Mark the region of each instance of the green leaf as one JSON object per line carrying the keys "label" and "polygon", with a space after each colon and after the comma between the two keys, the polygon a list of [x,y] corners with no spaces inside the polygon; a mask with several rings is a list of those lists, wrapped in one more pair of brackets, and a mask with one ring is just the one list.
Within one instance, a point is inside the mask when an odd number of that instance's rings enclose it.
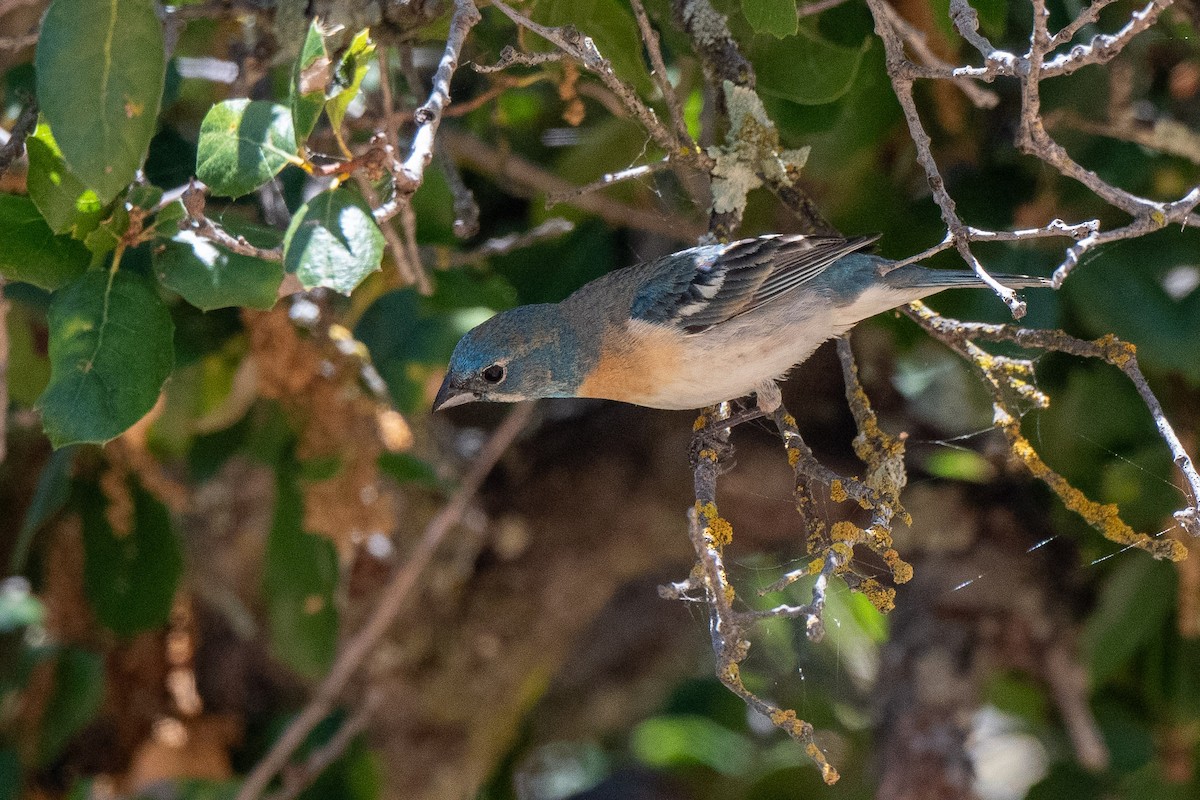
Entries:
{"label": "green leaf", "polygon": [[40,108],[55,135],[69,169],[106,204],[134,179],[146,156],[156,125],[164,84],[166,66],[162,26],[156,14],[154,0],[110,0],[101,4],[91,0],[53,0],[42,24],[36,53],[37,95]]}
{"label": "green leaf", "polygon": [[362,82],[368,71],[371,57],[374,53],[376,47],[369,37],[369,29],[364,29],[356,35],[338,63],[330,96],[325,107],[328,116],[335,132],[340,130],[347,108],[358,94]]}
{"label": "green leaf", "polygon": [[378,459],[379,469],[402,485],[416,485],[424,488],[437,489],[445,488],[446,482],[439,478],[435,469],[432,464],[408,453],[397,453],[383,452]]}
{"label": "green leaf", "polygon": [[746,737],[721,725],[706,717],[688,715],[655,716],[637,726],[631,736],[630,747],[636,758],[648,766],[663,768],[681,765],[702,764],[724,775],[741,775],[749,769],[754,759],[754,747]]}
{"label": "green leaf", "polygon": [[296,465],[290,460],[278,468],[275,516],[267,542],[264,588],[268,603],[272,648],[277,657],[304,676],[317,678],[326,672],[336,653],[338,618],[333,598],[338,576],[336,552],[331,541],[303,530],[303,499],[296,483]]}
{"label": "green leaf", "polygon": [[197,154],[197,175],[215,194],[236,197],[249,193],[270,180],[296,158],[297,147],[291,111],[285,106],[265,101],[235,99],[221,102],[209,110],[201,125]]}
{"label": "green leaf", "polygon": [[56,759],[72,737],[91,721],[100,707],[104,692],[104,663],[99,655],[74,647],[66,647],[59,655],[55,669],[54,686],[48,702],[41,716],[42,728],[38,745],[37,764],[45,768]]}
{"label": "green leaf", "polygon": [[742,12],[755,33],[772,35],[779,38],[795,35],[798,29],[798,14],[795,0],[742,0]]}
{"label": "green leaf", "polygon": [[129,211],[125,204],[118,204],[112,214],[93,230],[84,237],[84,243],[94,256],[102,256],[115,250],[121,242],[122,238],[128,231],[131,223]]}
{"label": "green leaf", "polygon": [[284,265],[287,271],[295,273],[305,288],[325,287],[348,294],[369,274],[380,268],[384,245],[384,238],[369,209],[350,191],[339,188],[316,196],[297,211],[284,237]]}
{"label": "green leaf", "polygon": [[121,271],[109,274],[91,271],[53,295],[49,312],[51,381],[36,405],[42,412],[44,426],[55,448],[75,442],[103,443],[122,433],[152,408],[173,365],[173,324],[167,309],[147,278]]}
{"label": "green leaf", "polygon": [[27,557],[34,536],[43,525],[63,508],[69,498],[71,473],[76,448],[65,447],[52,452],[43,468],[33,495],[25,514],[11,558],[11,570],[13,574],[24,574]]}
{"label": "green leaf", "polygon": [[779,39],[763,36],[756,37],[748,50],[748,54],[755,67],[759,92],[802,104],[811,105],[830,103],[842,97],[853,85],[864,56],[870,46],[870,40],[864,40],[862,47],[850,48],[833,44],[801,27],[796,36]]}
{"label": "green leaf", "polygon": [[26,408],[32,407],[49,382],[50,366],[44,347],[45,319],[42,313],[36,313],[23,304],[11,304],[7,315],[6,326],[9,339],[8,366],[8,388],[10,401]]}
{"label": "green leaf", "polygon": [[72,281],[85,271],[91,258],[86,248],[68,236],[56,236],[30,199],[14,195],[0,194],[0,275],[10,281],[23,281],[48,290],[54,290]]}
{"label": "green leaf", "polygon": [[270,310],[274,305],[283,276],[282,264],[227,251],[189,230],[182,230],[156,250],[154,256],[155,269],[162,283],[193,305],[206,311],[218,308],[238,306]]}
{"label": "green leaf", "polygon": [[134,482],[128,482],[133,504],[132,529],[127,531],[114,530],[105,511],[109,501],[94,484],[81,484],[76,488],[83,524],[84,556],[84,588],[89,602],[101,623],[118,634],[128,635],[166,625],[182,568],[182,554],[168,508]]}
{"label": "green leaf", "polygon": [[309,26],[304,44],[293,68],[291,91],[291,112],[297,141],[306,141],[315,126],[325,102],[325,96],[331,80],[330,75],[331,60],[325,44],[320,22],[314,18]]}
{"label": "green leaf", "polygon": [[43,120],[26,142],[28,161],[27,189],[31,198],[52,230],[57,234],[70,233],[76,238],[81,238],[97,226],[104,215],[104,207],[97,196],[70,172],[48,125]]}

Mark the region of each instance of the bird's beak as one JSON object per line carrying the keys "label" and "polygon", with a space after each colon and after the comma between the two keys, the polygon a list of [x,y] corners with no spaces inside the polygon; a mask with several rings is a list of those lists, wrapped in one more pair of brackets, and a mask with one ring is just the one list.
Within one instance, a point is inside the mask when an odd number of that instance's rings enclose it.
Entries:
{"label": "bird's beak", "polygon": [[476,393],[457,384],[448,374],[442,384],[435,398],[432,409],[435,412],[447,408],[468,403],[479,399]]}

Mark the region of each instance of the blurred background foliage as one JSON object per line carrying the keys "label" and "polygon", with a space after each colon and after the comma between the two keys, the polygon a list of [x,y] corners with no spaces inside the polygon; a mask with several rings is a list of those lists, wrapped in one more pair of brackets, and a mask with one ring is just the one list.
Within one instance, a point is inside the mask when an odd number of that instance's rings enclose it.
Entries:
{"label": "blurred background foliage", "polygon": [[[469,713],[435,713],[398,689],[384,700],[410,727],[383,712],[300,796],[307,798],[461,797],[469,785],[486,798],[863,798],[887,795],[896,757],[919,773],[922,734],[891,724],[940,681],[912,668],[912,648],[951,653],[968,699],[933,706],[966,739],[979,798],[1187,798],[1200,796],[1200,560],[1166,565],[1103,540],[1010,465],[986,395],[962,362],[899,315],[883,315],[855,333],[864,379],[888,429],[908,431],[915,526],[897,547],[929,582],[901,589],[889,618],[843,587],[830,595],[828,638],[818,646],[780,620],[765,625],[743,675],[749,687],[810,721],[843,780],[826,788],[799,746],[750,713],[711,676],[705,615],[657,600],[654,583],[686,576],[687,416],[591,403],[550,402],[495,476],[410,621],[373,668],[412,693],[430,671],[496,681]],[[347,298],[320,291],[266,317],[273,295],[203,312],[163,287],[174,325],[174,372],[154,413],[114,444],[50,449],[32,406],[48,382],[48,291],[30,283],[7,282],[8,452],[0,471],[5,580],[0,587],[0,796],[227,798],[297,710],[434,509],[443,502],[499,411],[476,408],[431,420],[430,397],[457,337],[495,310],[560,299],[596,275],[690,245],[705,216],[671,170],[602,190],[609,202],[656,217],[678,236],[613,223],[505,170],[511,158],[576,185],[662,156],[634,121],[613,115],[597,82],[556,63],[504,72],[523,78],[470,108],[497,79],[460,68],[444,144],[479,203],[481,231],[466,243],[454,236],[454,191],[436,160],[413,200],[417,241],[433,292],[399,286],[388,263]],[[797,20],[793,2],[720,0],[785,147],[811,147],[803,178],[822,215],[846,234],[880,232],[883,255],[904,258],[939,241],[945,232],[905,130],[867,7],[853,0]],[[1096,249],[1059,292],[1029,291],[1029,325],[1128,340],[1192,454],[1200,414],[1200,231],[1174,229]],[[1046,83],[1042,94],[1056,134],[1076,159],[1111,183],[1151,198],[1172,199],[1200,181],[1200,161],[1070,126],[1076,117],[1103,123],[1131,110],[1143,127],[1172,121],[1200,138],[1200,10],[1182,0],[1110,65]],[[1117,503],[1135,529],[1169,536],[1181,495],[1168,453],[1133,388],[1109,366],[1055,355],[1036,364],[1051,407],[1025,415],[1024,429],[1047,462],[1095,500]],[[945,84],[918,84],[918,99],[951,195],[970,224],[999,229],[1039,226],[1052,217],[1121,223],[1121,213],[1013,148],[1015,89],[998,80],[999,108],[980,111]],[[181,28],[144,174],[165,191],[194,175],[199,122],[231,86],[179,67],[209,57],[261,69],[252,96],[285,101],[302,33],[264,3],[231,3],[212,18],[201,14]],[[785,472],[764,428],[740,433],[738,466],[726,480],[735,530],[734,583],[763,587],[803,553]],[[524,6],[536,21],[581,29],[644,97],[655,95],[634,17],[624,0],[539,0]],[[797,371],[785,395],[819,456],[852,472],[852,426],[828,347]],[[501,678],[508,639],[466,626],[471,602],[495,604],[538,585],[558,588],[530,613],[567,616],[545,661],[513,659],[519,679]],[[303,326],[311,312],[361,341],[416,440],[396,453],[364,441],[360,413],[338,390],[358,381],[357,363],[331,344],[330,324]],[[419,105],[448,30],[442,13],[405,31],[376,31],[396,73],[386,77],[403,108]],[[693,136],[711,136],[711,91],[667,0],[647,0]],[[905,0],[896,6],[951,64],[973,60],[950,26],[947,0]],[[990,270],[1047,275],[1063,257],[1059,241],[978,247]],[[261,195],[210,203],[208,214],[267,247],[281,237]],[[487,6],[464,51],[463,62],[494,63],[506,44],[544,47]],[[1026,48],[1031,8],[1022,0],[973,2],[997,47]],[[3,125],[9,129],[34,87],[31,46],[3,49]],[[548,541],[615,559],[610,572],[568,560],[576,580],[537,582],[538,552]],[[379,125],[379,62],[373,60],[347,124],[351,143],[363,144]],[[741,234],[797,230],[798,224],[765,189],[751,195]],[[957,318],[1006,321],[1004,305],[985,292],[939,295],[931,305]],[[485,241],[526,232],[557,217],[571,229],[498,255],[475,251]],[[1061,646],[1083,670],[1082,709],[1070,704],[1046,654]],[[308,197],[308,176],[289,165],[271,190],[290,215]],[[0,4],[0,31],[35,23],[42,4]],[[616,529],[652,524],[669,529],[639,556]],[[121,269],[149,275],[161,264],[150,242],[125,254]],[[466,725],[485,732],[470,755],[436,744]],[[1096,732],[1107,761],[1082,765],[1076,735]],[[1138,4],[1115,1],[1095,29],[1114,31]],[[318,749],[357,703],[354,697],[310,737]],[[505,590],[480,577],[525,568],[535,577]],[[1050,0],[1052,29],[1075,17],[1078,0]],[[451,673],[449,649],[477,650],[478,665]],[[469,776],[439,785],[423,758]],[[332,16],[354,17],[358,3],[329,3]],[[325,120],[312,141],[336,152]],[[0,189],[25,194],[19,168]],[[1041,630],[1014,645],[1005,633]],[[595,541],[611,534],[620,558]],[[929,263],[955,265],[950,251]]]}

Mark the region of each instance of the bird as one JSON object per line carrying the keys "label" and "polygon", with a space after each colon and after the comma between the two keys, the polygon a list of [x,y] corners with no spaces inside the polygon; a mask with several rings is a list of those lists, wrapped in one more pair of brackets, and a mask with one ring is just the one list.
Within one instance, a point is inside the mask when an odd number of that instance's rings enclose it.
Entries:
{"label": "bird", "polygon": [[[515,402],[540,398],[600,398],[667,410],[698,409],[754,395],[759,409],[769,415],[782,403],[778,382],[827,340],[842,335],[861,320],[949,288],[987,286],[973,271],[932,269],[915,264],[902,265],[867,251],[880,237],[770,234],[723,244],[698,245],[649,262],[612,271],[582,286],[561,302],[525,305],[502,311],[466,333],[454,349],[433,406],[434,411],[476,401]],[[1047,279],[1020,275],[994,275],[997,281],[1013,289],[1049,285]]]}

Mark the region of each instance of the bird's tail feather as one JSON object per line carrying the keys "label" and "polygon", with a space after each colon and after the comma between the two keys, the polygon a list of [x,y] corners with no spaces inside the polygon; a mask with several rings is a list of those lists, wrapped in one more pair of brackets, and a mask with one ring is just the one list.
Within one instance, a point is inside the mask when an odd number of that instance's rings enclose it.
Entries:
{"label": "bird's tail feather", "polygon": [[[982,287],[986,285],[974,272],[966,270],[937,270],[915,265],[907,265],[886,273],[883,280],[894,288],[929,288]],[[1000,273],[991,273],[992,277],[1002,285],[1015,289],[1051,286],[1049,279],[1041,277]]]}

